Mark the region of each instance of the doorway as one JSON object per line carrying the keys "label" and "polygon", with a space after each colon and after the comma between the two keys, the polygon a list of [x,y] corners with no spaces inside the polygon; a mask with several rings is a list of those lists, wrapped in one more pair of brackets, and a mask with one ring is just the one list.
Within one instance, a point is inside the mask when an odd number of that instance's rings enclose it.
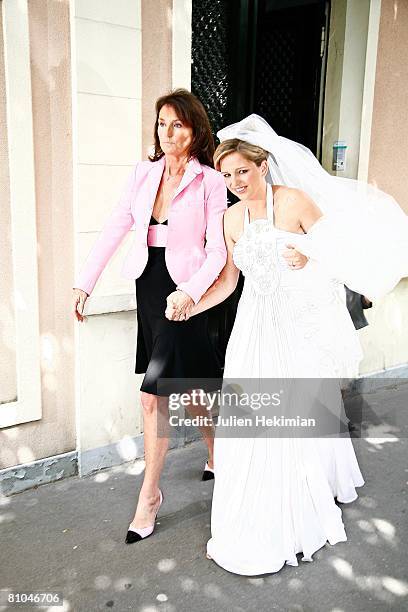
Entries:
{"label": "doorway", "polygon": [[[192,56],[191,89],[200,99],[208,111],[214,134],[224,126],[240,120],[250,113],[256,113],[264,117],[280,135],[290,138],[308,147],[321,160],[321,153],[325,78],[330,0],[192,0]],[[226,301],[209,311],[210,334],[223,362],[227,344],[235,318],[236,311],[243,284],[243,278],[241,274],[237,288]],[[233,203],[238,199],[229,192],[229,204]]]}
{"label": "doorway", "polygon": [[329,17],[329,0],[193,0],[192,37],[192,90],[202,100],[208,111],[215,132],[227,124],[237,121],[254,111],[264,117],[280,135],[290,138],[307,146],[320,160],[323,105]]}
{"label": "doorway", "polygon": [[328,11],[326,2],[321,2],[277,8],[290,3],[264,0],[259,7],[256,48],[254,53],[255,63],[253,70],[255,84],[252,88],[253,99],[250,104],[254,111],[264,117],[273,127],[277,133],[303,144],[319,157],[321,153],[319,131],[321,127],[320,115],[323,107],[323,85],[322,74],[325,68],[325,54]]}

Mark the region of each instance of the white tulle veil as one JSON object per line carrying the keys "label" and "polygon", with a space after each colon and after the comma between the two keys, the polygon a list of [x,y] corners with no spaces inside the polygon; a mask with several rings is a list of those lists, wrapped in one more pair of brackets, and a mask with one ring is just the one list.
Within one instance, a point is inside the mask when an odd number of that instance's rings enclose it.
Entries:
{"label": "white tulle veil", "polygon": [[392,197],[372,185],[356,180],[332,176],[324,170],[312,152],[304,146],[289,139],[279,136],[263,118],[253,113],[239,122],[223,128],[217,135],[221,142],[231,139],[239,139],[261,147],[269,153],[267,182],[280,184],[299,189],[308,194],[321,209],[323,216],[305,237],[300,236],[296,243],[298,250],[319,261],[326,267],[329,273],[352,289],[371,298],[378,298],[392,289],[402,277],[408,276],[408,217]]}

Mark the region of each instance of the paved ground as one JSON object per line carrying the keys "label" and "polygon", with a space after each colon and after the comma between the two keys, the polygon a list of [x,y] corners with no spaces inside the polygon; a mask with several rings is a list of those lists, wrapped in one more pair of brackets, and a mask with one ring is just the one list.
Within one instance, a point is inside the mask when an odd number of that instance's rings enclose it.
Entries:
{"label": "paved ground", "polygon": [[352,612],[396,610],[408,610],[407,495],[408,466],[407,441],[407,385],[402,383],[389,389],[368,394],[354,401],[350,408],[356,417],[361,413],[371,424],[370,439],[355,439],[354,444],[366,482],[357,501],[342,510],[349,541],[332,547],[327,545],[316,554],[314,563],[301,563],[298,568],[286,567],[276,574],[255,578],[240,577],[226,572],[204,557],[205,545],[209,536],[212,483],[199,481],[206,454],[202,442],[195,442],[184,448],[170,451],[162,481],[165,500],[155,535],[142,543],[126,546],[123,542],[128,523],[133,514],[135,499],[141,478],[142,463],[129,464],[82,479],[75,477],[0,500],[0,589],[62,591],[65,599],[64,607],[51,609],[90,612],[101,610],[150,612],[201,611],[228,612],[235,611]]}

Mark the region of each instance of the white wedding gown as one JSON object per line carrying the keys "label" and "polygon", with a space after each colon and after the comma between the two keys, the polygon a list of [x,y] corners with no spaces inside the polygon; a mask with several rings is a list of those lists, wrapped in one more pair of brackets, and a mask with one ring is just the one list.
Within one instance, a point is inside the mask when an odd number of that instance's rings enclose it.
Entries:
{"label": "white wedding gown", "polygon": [[[352,502],[357,496],[355,488],[364,484],[349,435],[342,437],[300,438],[271,436],[226,438],[215,433],[215,477],[211,524],[211,538],[207,545],[207,552],[215,562],[227,570],[242,575],[255,575],[279,571],[284,564],[298,565],[296,554],[303,553],[303,560],[312,561],[312,554],[328,542],[334,544],[347,539],[340,509],[335,502]],[[235,245],[233,256],[235,264],[244,273],[245,281],[226,355],[224,379],[337,378],[355,375],[362,353],[355,330],[345,304],[344,287],[326,276],[317,262],[309,261],[302,270],[290,270],[281,253],[295,236],[291,233],[274,228],[272,190],[268,187],[267,218],[250,222],[246,208],[243,234]]]}

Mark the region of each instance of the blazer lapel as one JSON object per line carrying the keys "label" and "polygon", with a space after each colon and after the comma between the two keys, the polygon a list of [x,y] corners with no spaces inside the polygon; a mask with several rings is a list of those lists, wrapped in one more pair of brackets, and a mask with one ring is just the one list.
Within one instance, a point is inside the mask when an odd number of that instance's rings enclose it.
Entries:
{"label": "blazer lapel", "polygon": [[[153,163],[148,176],[149,194],[150,209],[154,206],[155,201],[165,165],[164,155],[161,159]],[[200,164],[196,158],[192,158],[188,163],[179,185],[173,197],[173,200],[193,181],[198,174],[202,173],[202,169]]]}
{"label": "blazer lapel", "polygon": [[156,162],[152,163],[152,167],[149,172],[148,176],[149,196],[149,200],[150,208],[153,209],[154,204],[162,176],[163,173],[165,160],[163,155],[161,159]]}
{"label": "blazer lapel", "polygon": [[192,158],[188,163],[185,172],[179,185],[173,197],[173,200],[193,181],[198,174],[202,173],[202,169],[200,164],[196,158]]}

